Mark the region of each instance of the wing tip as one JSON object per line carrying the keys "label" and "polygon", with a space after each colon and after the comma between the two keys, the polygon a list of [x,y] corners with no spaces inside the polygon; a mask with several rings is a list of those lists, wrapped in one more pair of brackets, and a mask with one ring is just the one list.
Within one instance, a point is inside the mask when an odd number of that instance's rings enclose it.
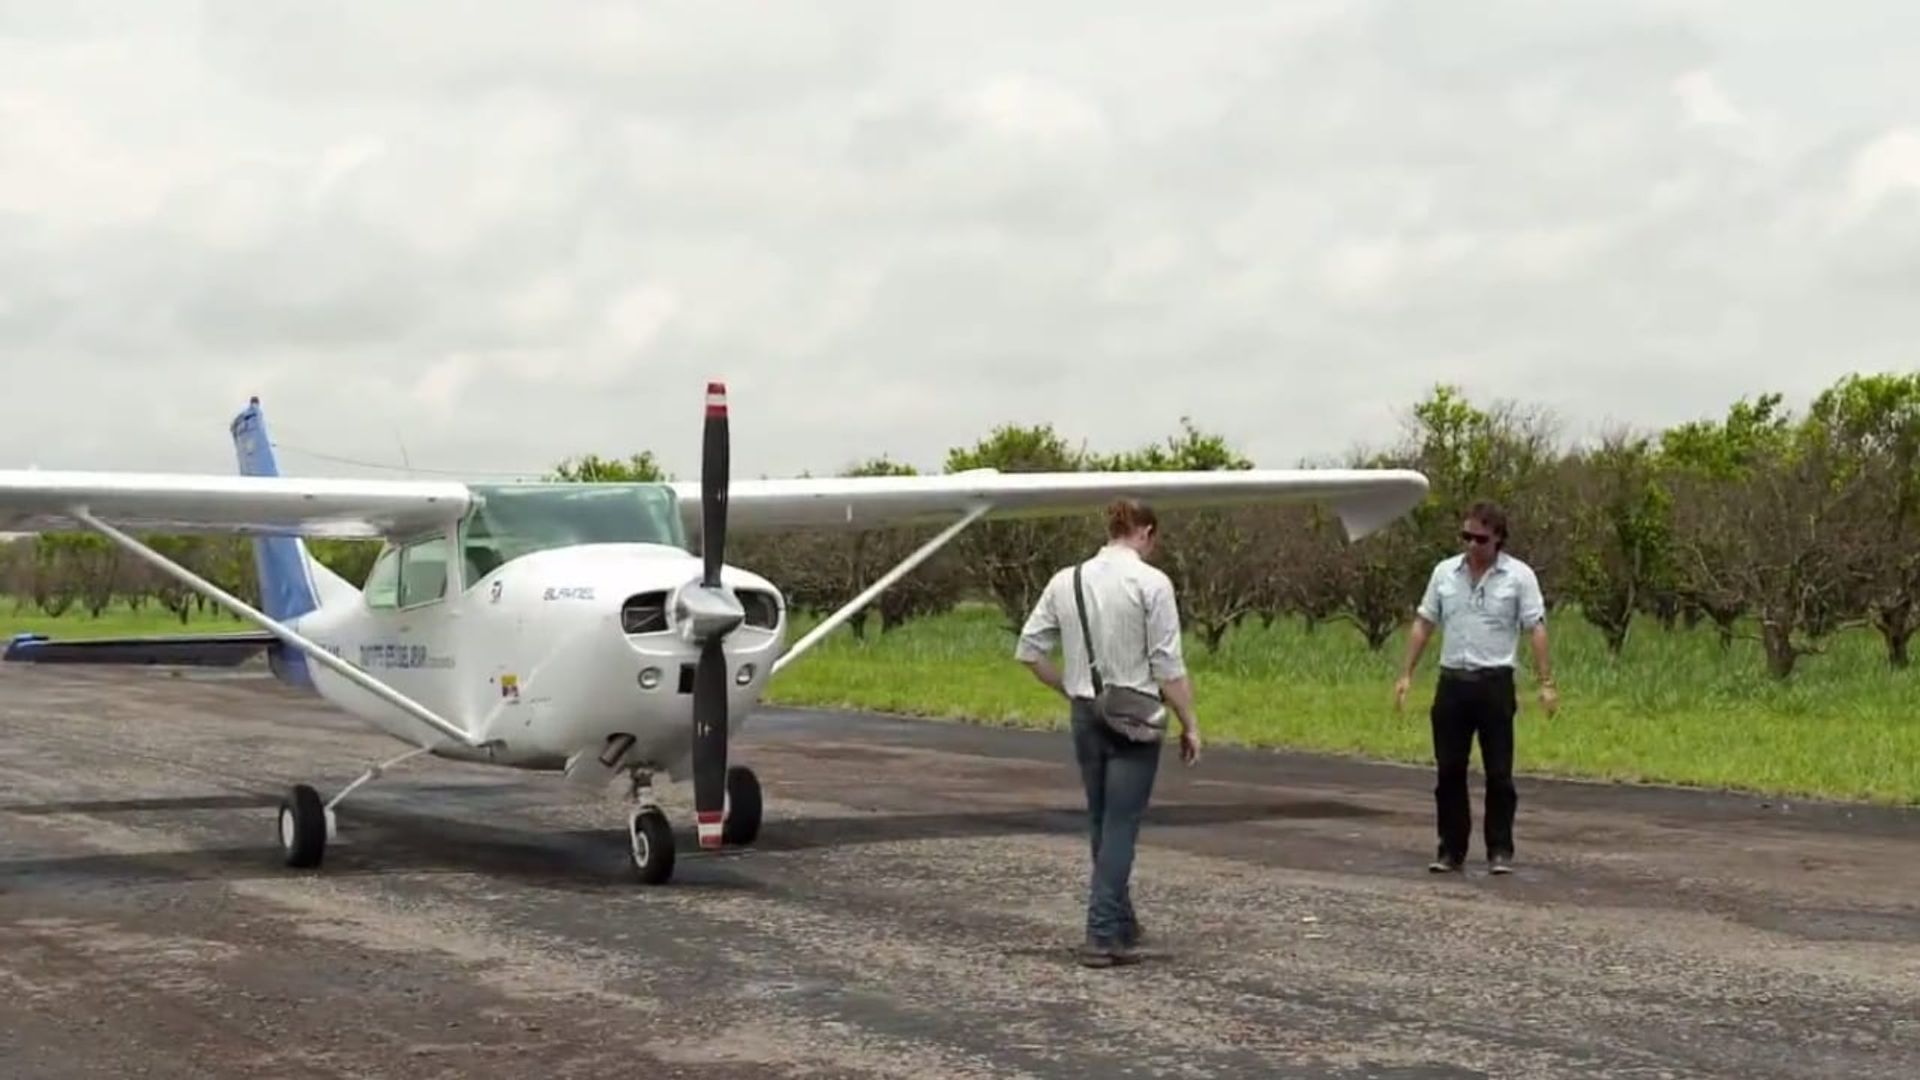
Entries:
{"label": "wing tip", "polygon": [[1427,498],[1431,484],[1425,474],[1409,469],[1390,470],[1368,470],[1370,475],[1399,482],[1390,486],[1382,485],[1380,490],[1361,494],[1338,502],[1335,509],[1350,542],[1358,541],[1381,531],[1410,512]]}

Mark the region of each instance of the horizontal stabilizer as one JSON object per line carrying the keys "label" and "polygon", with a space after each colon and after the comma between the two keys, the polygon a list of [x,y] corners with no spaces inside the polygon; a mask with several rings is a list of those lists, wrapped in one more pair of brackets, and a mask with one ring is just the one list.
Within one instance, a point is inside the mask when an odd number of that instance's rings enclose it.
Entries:
{"label": "horizontal stabilizer", "polygon": [[15,662],[233,667],[278,644],[274,635],[264,631],[242,631],[230,633],[88,638],[57,641],[40,634],[24,633],[13,636],[0,660]]}

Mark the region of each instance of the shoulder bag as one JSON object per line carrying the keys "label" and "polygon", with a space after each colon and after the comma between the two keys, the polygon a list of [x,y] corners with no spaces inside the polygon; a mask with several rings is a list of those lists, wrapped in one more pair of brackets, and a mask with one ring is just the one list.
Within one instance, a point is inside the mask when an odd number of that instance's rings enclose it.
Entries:
{"label": "shoulder bag", "polygon": [[1129,687],[1105,685],[1096,659],[1088,621],[1080,566],[1076,566],[1073,574],[1079,618],[1090,666],[1095,694],[1093,705],[1095,711],[1115,733],[1136,742],[1155,742],[1163,739],[1166,731],[1166,707],[1158,696]]}

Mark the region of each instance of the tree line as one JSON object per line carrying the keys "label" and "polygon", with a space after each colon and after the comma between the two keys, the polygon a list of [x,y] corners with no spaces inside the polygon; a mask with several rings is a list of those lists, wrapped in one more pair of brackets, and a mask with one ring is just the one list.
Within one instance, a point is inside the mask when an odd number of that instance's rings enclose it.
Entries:
{"label": "tree line", "polygon": [[[1508,549],[1536,567],[1550,607],[1585,618],[1618,656],[1645,619],[1667,627],[1709,627],[1726,646],[1745,636],[1759,641],[1767,672],[1782,679],[1843,630],[1869,627],[1881,637],[1890,667],[1907,667],[1920,608],[1920,373],[1842,377],[1797,413],[1776,393],[1742,397],[1720,415],[1653,431],[1619,427],[1587,440],[1565,440],[1549,413],[1511,402],[1476,403],[1452,386],[1438,386],[1406,412],[1401,432],[1385,445],[1294,464],[1321,467],[1405,467],[1425,473],[1432,487],[1423,505],[1381,532],[1349,544],[1329,510],[1313,505],[1164,511],[1161,563],[1178,587],[1185,621],[1209,650],[1247,619],[1350,624],[1369,648],[1380,650],[1407,620],[1435,560],[1456,550],[1461,513],[1478,498],[1506,506],[1514,524]],[[1051,574],[1104,539],[1100,513],[1065,518],[979,522],[848,623],[854,634],[888,630],[975,598],[995,604],[1015,633]],[[208,603],[97,536],[60,534],[23,540],[0,552],[0,588],[47,613],[155,603],[185,619]],[[780,582],[796,611],[824,615],[854,596],[938,530],[927,527],[738,536],[729,557]],[[944,472],[985,467],[1014,471],[1242,469],[1255,465],[1221,437],[1184,420],[1177,434],[1132,448],[1104,452],[1075,444],[1047,425],[1005,425],[946,454]],[[237,538],[160,537],[156,547],[249,601],[255,593],[250,544]],[[579,482],[668,479],[650,450],[621,459],[588,455],[559,462],[548,478]],[[365,542],[319,541],[314,553],[349,580],[362,581],[378,548]],[[916,469],[883,456],[849,465],[842,475],[914,474]]]}

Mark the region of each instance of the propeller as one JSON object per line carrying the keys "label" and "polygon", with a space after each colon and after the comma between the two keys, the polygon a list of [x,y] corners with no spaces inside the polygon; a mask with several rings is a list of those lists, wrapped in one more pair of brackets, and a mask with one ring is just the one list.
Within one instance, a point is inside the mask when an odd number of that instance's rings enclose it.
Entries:
{"label": "propeller", "polygon": [[725,553],[727,500],[730,464],[728,418],[725,385],[711,381],[707,388],[702,469],[703,572],[700,579],[682,589],[680,596],[681,617],[690,626],[690,637],[701,645],[694,681],[692,763],[696,823],[700,847],[710,849],[722,846],[728,734],[727,665],[723,647],[725,637],[744,620],[744,612],[736,597],[722,588],[721,573]]}
{"label": "propeller", "polygon": [[702,474],[704,573],[702,584],[709,589],[716,589],[721,585],[720,574],[725,548],[730,459],[728,410],[724,382],[709,382],[707,389]]}

